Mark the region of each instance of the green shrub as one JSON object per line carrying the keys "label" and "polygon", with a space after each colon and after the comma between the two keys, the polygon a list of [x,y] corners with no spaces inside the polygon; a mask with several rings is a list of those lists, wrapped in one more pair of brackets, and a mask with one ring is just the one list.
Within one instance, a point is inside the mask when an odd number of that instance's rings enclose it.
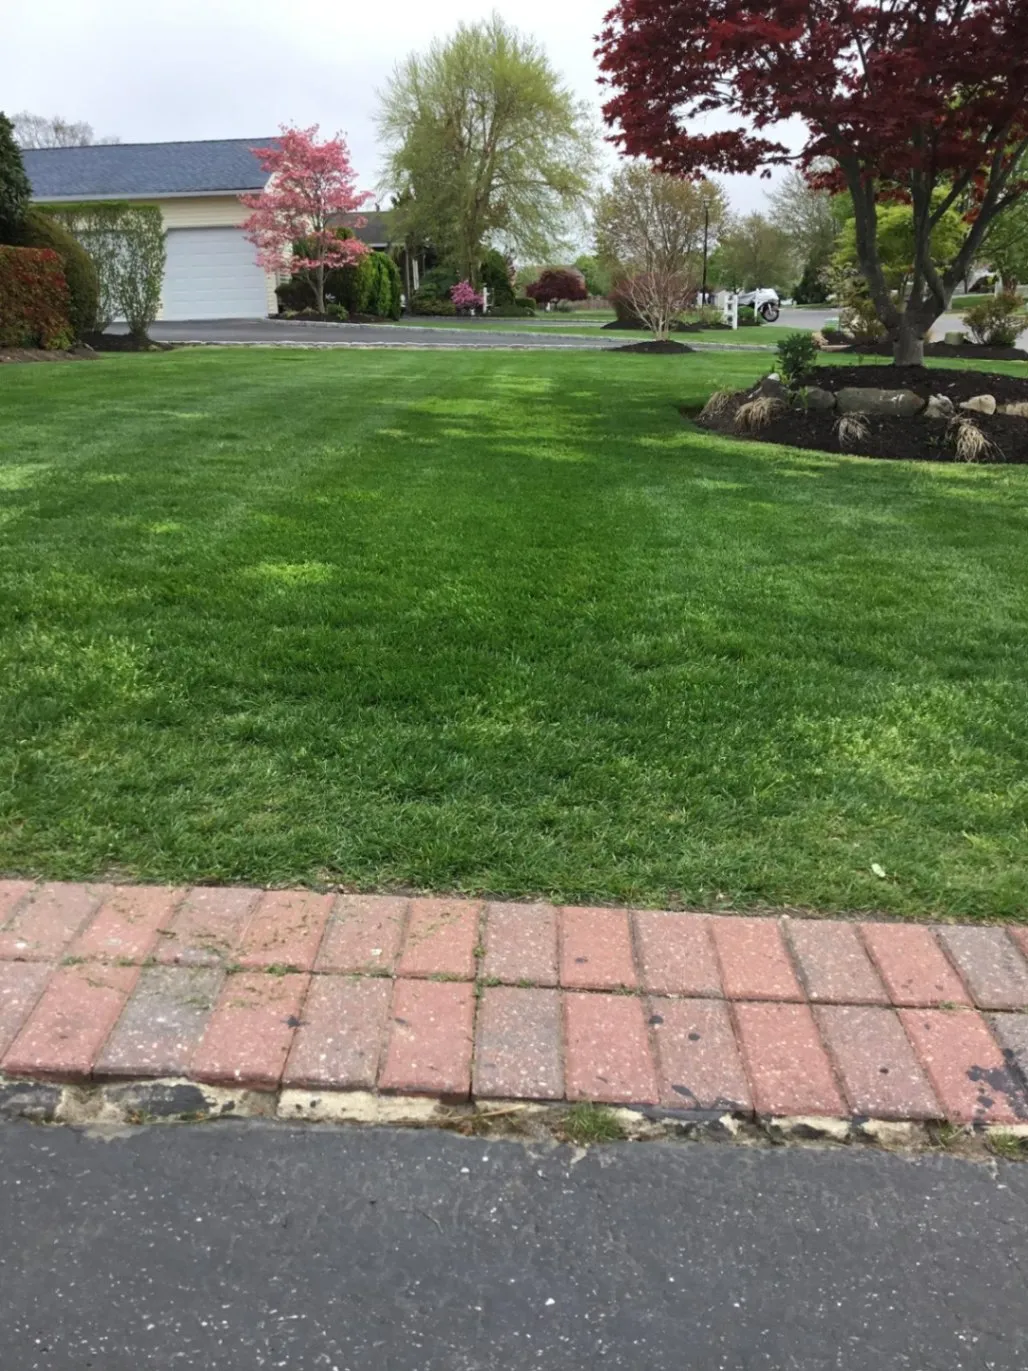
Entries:
{"label": "green shrub", "polygon": [[796,332],[788,335],[777,344],[777,368],[782,381],[790,390],[794,388],[802,376],[812,369],[816,364],[818,349],[811,333],[805,332]]}
{"label": "green shrub", "polygon": [[31,191],[20,150],[15,141],[13,124],[4,114],[0,112],[0,243],[17,242],[29,206]]}
{"label": "green shrub", "polygon": [[409,306],[409,312],[414,315],[427,316],[444,316],[449,317],[456,316],[456,308],[452,301],[446,298],[426,297],[419,292],[412,297]]}
{"label": "green shrub", "polygon": [[449,294],[452,287],[458,284],[459,280],[457,273],[450,268],[442,266],[437,266],[424,273],[421,278],[417,294],[427,299],[438,299],[449,300]]}
{"label": "green shrub", "polygon": [[808,261],[805,266],[803,273],[793,292],[794,298],[797,304],[819,304],[827,302],[829,292],[821,270],[815,263]]}
{"label": "green shrub", "polygon": [[529,297],[525,296],[519,296],[514,299],[514,305],[529,313],[534,315],[536,312],[535,302]]}
{"label": "green shrub", "polygon": [[333,269],[325,274],[325,297],[334,301],[352,315],[369,315],[382,318],[399,318],[402,283],[397,264],[386,254],[372,250],[348,266]]}
{"label": "green shrub", "polygon": [[485,255],[480,267],[480,283],[488,289],[491,302],[499,307],[512,306],[515,302],[510,262],[498,250],[490,249]]}
{"label": "green shrub", "polygon": [[150,327],[159,314],[166,263],[166,233],[160,208],[152,204],[132,204],[122,218],[120,229],[123,239],[118,271],[118,300],[132,337],[138,341],[145,341]]}
{"label": "green shrub", "polygon": [[964,322],[974,343],[983,346],[1002,348],[1013,347],[1019,336],[1028,326],[1028,317],[1023,311],[1023,301],[1016,293],[1004,293],[993,297],[965,311]]}
{"label": "green shrub", "polygon": [[298,275],[277,286],[275,292],[281,311],[297,312],[314,307],[314,293],[312,285],[304,276]]}
{"label": "green shrub", "polygon": [[61,262],[70,301],[69,318],[74,337],[80,338],[96,329],[100,300],[99,282],[96,269],[87,251],[68,230],[55,220],[32,207],[25,216],[18,237],[18,246],[55,251]]}
{"label": "green shrub", "polygon": [[536,318],[535,310],[513,305],[505,305],[503,306],[490,306],[486,318]]}
{"label": "green shrub", "polygon": [[852,339],[853,343],[858,346],[872,346],[884,340],[888,332],[879,319],[873,301],[867,296],[851,297],[840,311],[840,331]]}
{"label": "green shrub", "polygon": [[71,346],[73,338],[70,316],[70,296],[59,256],[55,250],[2,246],[0,250],[0,347],[39,347],[47,349],[62,349]]}
{"label": "green shrub", "polygon": [[764,322],[762,318],[754,309],[752,305],[746,305],[738,307],[738,325],[741,327],[749,327],[761,325]]}

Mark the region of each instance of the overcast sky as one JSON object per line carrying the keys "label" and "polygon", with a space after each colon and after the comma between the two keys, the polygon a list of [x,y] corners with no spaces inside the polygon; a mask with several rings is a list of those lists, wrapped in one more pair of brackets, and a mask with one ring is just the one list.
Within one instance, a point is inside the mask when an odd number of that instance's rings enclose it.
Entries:
{"label": "overcast sky", "polygon": [[[9,113],[23,110],[90,122],[97,136],[116,135],[126,142],[272,135],[282,123],[320,124],[323,133],[345,132],[363,186],[373,190],[381,167],[372,118],[377,95],[399,57],[452,30],[458,22],[485,18],[494,8],[545,45],[551,60],[575,91],[600,112],[593,40],[611,0],[527,0],[495,5],[488,0],[391,0],[382,4],[345,4],[333,0],[64,0],[7,0],[0,51],[0,108]],[[767,183],[751,178],[731,178],[728,190],[736,209],[762,209]]]}

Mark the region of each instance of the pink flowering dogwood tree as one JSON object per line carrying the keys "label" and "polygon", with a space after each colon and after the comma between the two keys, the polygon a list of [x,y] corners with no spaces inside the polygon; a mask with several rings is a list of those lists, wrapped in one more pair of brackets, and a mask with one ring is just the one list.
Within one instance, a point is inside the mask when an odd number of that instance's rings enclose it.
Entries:
{"label": "pink flowering dogwood tree", "polygon": [[[306,129],[283,126],[276,146],[253,149],[269,179],[261,193],[239,197],[252,214],[241,226],[257,250],[257,263],[266,270],[276,272],[308,271],[314,289],[318,313],[324,313],[325,271],[353,263],[371,249],[354,237],[340,238],[330,221],[341,215],[351,215],[366,202],[370,194],[358,190],[347,144],[342,135],[322,142],[317,141],[318,124]],[[350,221],[349,227],[362,227],[365,220]]]}

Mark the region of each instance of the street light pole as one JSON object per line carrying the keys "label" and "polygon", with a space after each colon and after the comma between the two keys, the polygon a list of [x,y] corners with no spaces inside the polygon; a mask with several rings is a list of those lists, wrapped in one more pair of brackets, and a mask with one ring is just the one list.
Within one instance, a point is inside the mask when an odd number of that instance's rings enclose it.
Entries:
{"label": "street light pole", "polygon": [[701,306],[706,307],[707,285],[708,251],[709,207],[709,201],[703,200],[704,220],[703,257],[701,299]]}

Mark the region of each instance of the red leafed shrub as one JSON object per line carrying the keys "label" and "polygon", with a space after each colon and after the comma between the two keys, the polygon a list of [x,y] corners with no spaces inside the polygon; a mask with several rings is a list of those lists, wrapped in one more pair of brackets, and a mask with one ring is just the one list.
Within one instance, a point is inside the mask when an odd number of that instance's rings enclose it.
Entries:
{"label": "red leafed shrub", "polygon": [[69,293],[60,258],[54,250],[0,246],[0,347],[39,347],[50,350],[63,349],[71,346],[74,338],[69,316],[70,306]]}
{"label": "red leafed shrub", "polygon": [[584,277],[576,268],[548,268],[542,272],[538,280],[526,287],[526,296],[540,303],[583,300],[589,297]]}

